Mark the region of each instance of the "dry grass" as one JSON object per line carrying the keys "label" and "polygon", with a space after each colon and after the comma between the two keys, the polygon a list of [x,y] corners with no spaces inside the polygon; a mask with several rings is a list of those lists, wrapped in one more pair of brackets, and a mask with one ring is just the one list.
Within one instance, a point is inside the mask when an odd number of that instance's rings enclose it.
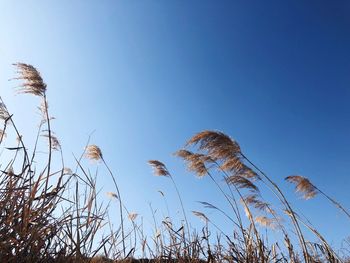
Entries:
{"label": "dry grass", "polygon": [[296,191],[302,193],[305,200],[310,199],[316,196],[317,192],[316,188],[315,188],[307,178],[300,176],[299,176],[293,175],[295,176],[290,176],[286,177],[286,180],[296,185]]}
{"label": "dry grass", "polygon": [[[208,176],[227,202],[231,210],[226,211],[219,206],[206,202],[201,202],[205,209],[215,210],[232,223],[232,232],[226,233],[204,212],[192,211],[193,216],[203,221],[203,228],[199,230],[190,228],[184,203],[174,177],[162,162],[155,160],[148,161],[154,170],[155,175],[170,179],[177,192],[185,224],[176,225],[175,221],[168,217],[157,220],[152,208],[154,223],[154,236],[150,237],[145,234],[142,221],[137,213],[129,211],[123,202],[116,177],[109,168],[99,147],[88,142],[85,150],[80,157],[75,159],[77,165],[73,170],[64,166],[59,140],[51,129],[46,93],[47,87],[38,70],[33,66],[17,62],[16,67],[19,75],[14,79],[21,81],[18,92],[38,96],[42,99],[41,110],[42,116],[34,145],[27,146],[4,102],[0,100],[0,119],[3,124],[0,134],[0,146],[9,158],[1,157],[0,184],[0,262],[96,262],[286,262],[348,262],[350,242],[343,242],[349,246],[340,251],[335,251],[317,229],[313,227],[309,221],[299,216],[276,183],[243,154],[239,144],[224,133],[216,131],[204,131],[197,134],[190,139],[183,149],[175,153],[184,160],[189,171],[193,172],[200,177]],[[102,163],[108,171],[114,184],[116,193],[110,191],[107,195],[118,202],[120,211],[110,216],[108,206],[103,206],[97,202],[96,176],[91,175],[90,170],[82,165],[82,157]],[[311,199],[319,193],[350,217],[348,210],[304,177],[300,176],[290,176],[285,179],[295,184],[297,192],[301,193],[305,199]],[[41,137],[48,141],[46,156],[37,156]],[[6,133],[18,138],[16,142],[6,142],[14,147],[4,147]],[[272,230],[281,238],[269,244],[268,239]],[[268,202],[263,198],[266,191],[271,191],[276,198]],[[119,218],[119,226],[113,229],[109,217]],[[159,191],[165,201],[165,193]],[[248,220],[243,219],[245,211]],[[124,213],[128,217],[124,223]],[[308,240],[312,234],[314,239]],[[59,154],[53,155],[53,150]],[[52,160],[57,155],[57,161]]]}

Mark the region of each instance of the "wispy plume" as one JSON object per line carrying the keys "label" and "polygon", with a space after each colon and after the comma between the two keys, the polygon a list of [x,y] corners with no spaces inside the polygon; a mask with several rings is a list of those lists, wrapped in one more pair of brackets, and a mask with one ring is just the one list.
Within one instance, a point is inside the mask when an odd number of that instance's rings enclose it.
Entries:
{"label": "wispy plume", "polygon": [[310,199],[316,196],[318,192],[314,185],[306,178],[302,176],[297,175],[293,175],[285,178],[288,182],[295,184],[296,190],[298,192],[302,194],[304,199]]}
{"label": "wispy plume", "polygon": [[149,164],[153,169],[155,175],[158,176],[170,176],[170,174],[168,170],[165,165],[161,162],[157,160],[149,160],[148,162]]}
{"label": "wispy plume", "polygon": [[198,145],[200,150],[207,151],[208,155],[215,160],[220,159],[225,159],[230,157],[235,156],[241,152],[240,147],[238,143],[225,134],[221,132],[215,131],[207,131],[209,130],[198,133],[189,140],[186,145],[188,146],[193,145]]}
{"label": "wispy plume", "polygon": [[20,75],[14,79],[25,81],[18,87],[18,91],[19,93],[23,93],[32,94],[38,96],[44,96],[46,91],[47,87],[42,78],[39,71],[33,66],[29,64],[21,63],[12,64],[17,68],[17,73]]}
{"label": "wispy plume", "polygon": [[47,138],[47,139],[51,141],[52,142],[48,144],[52,147],[50,148],[54,150],[59,150],[61,147],[60,143],[57,137],[51,132],[51,135],[47,134],[42,135],[42,136]]}
{"label": "wispy plume", "polygon": [[276,220],[272,218],[269,218],[265,216],[257,216],[256,218],[255,216],[255,221],[259,224],[265,227],[275,228],[276,226]]}
{"label": "wispy plume", "polygon": [[107,192],[106,194],[109,198],[113,198],[118,199],[118,195],[114,192]]}
{"label": "wispy plume", "polygon": [[238,188],[245,189],[249,190],[253,192],[259,192],[259,190],[257,186],[248,179],[242,176],[238,175],[233,175],[226,178],[227,183],[235,185]]}
{"label": "wispy plume", "polygon": [[175,153],[175,155],[181,158],[186,162],[188,170],[194,172],[195,172],[198,177],[202,177],[206,175],[208,171],[207,166],[206,168],[206,163],[212,163],[213,161],[209,156],[202,154],[193,153],[193,152],[183,149],[181,149]]}
{"label": "wispy plume", "polygon": [[2,102],[0,102],[0,119],[6,121],[10,116],[10,114],[9,114],[5,104]]}
{"label": "wispy plume", "polygon": [[210,222],[209,221],[208,217],[203,213],[198,211],[192,211],[192,212],[194,215],[202,220],[206,223]]}
{"label": "wispy plume", "polygon": [[103,158],[101,150],[97,145],[89,145],[86,147],[85,154],[86,158],[97,161]]}
{"label": "wispy plume", "polygon": [[[256,209],[261,210],[259,211],[269,212],[273,211],[270,206],[268,203],[261,200],[259,198],[257,194],[251,194],[253,195],[249,195],[244,198],[244,202],[249,205],[255,208]],[[273,213],[275,212],[271,212]]]}

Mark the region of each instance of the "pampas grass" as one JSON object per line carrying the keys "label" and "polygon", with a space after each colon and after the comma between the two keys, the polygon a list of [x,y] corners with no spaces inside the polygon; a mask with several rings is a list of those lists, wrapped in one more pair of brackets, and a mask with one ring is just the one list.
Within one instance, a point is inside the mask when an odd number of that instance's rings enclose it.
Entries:
{"label": "pampas grass", "polygon": [[316,188],[314,186],[307,178],[301,176],[297,176],[295,175],[293,176],[289,176],[285,178],[288,182],[294,183],[296,186],[296,191],[302,193],[305,200],[310,199],[316,196],[317,192]]}

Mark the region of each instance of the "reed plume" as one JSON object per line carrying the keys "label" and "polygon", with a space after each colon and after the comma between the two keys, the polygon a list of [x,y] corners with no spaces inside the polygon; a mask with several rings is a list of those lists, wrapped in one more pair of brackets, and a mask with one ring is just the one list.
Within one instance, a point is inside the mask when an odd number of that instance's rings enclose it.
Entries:
{"label": "reed plume", "polygon": [[288,182],[295,184],[296,190],[298,192],[303,194],[303,198],[307,200],[308,199],[310,199],[316,196],[317,194],[317,190],[311,182],[306,178],[301,176],[295,175],[291,176],[289,176],[285,178]]}
{"label": "reed plume", "polygon": [[248,179],[242,176],[238,175],[232,175],[228,177],[227,176],[226,180],[228,184],[232,184],[236,186],[237,188],[246,189],[252,192],[259,192],[259,190],[257,186]]}
{"label": "reed plume", "polygon": [[54,150],[59,150],[61,147],[61,145],[58,139],[55,135],[51,133],[51,136],[50,136],[47,134],[41,135],[44,137],[48,139],[49,141],[50,139],[49,146]]}
{"label": "reed plume", "polygon": [[86,158],[97,161],[102,159],[103,156],[102,155],[101,149],[96,145],[89,145],[86,147],[85,154]]}
{"label": "reed plume", "polygon": [[331,197],[323,191],[321,190],[312,183],[311,184],[310,180],[302,176],[298,175],[292,175],[294,176],[289,176],[285,178],[288,182],[294,183],[296,186],[296,191],[299,192],[303,193],[303,196],[306,200],[314,197],[319,193],[322,195],[332,203],[339,209],[343,212],[344,212],[346,216],[350,218],[350,213],[346,208],[333,198]]}
{"label": "reed plume", "polygon": [[165,165],[161,162],[157,160],[149,160],[148,162],[149,164],[153,169],[155,175],[157,176],[161,176],[170,177],[170,174],[168,170]]}
{"label": "reed plume", "polygon": [[10,116],[10,114],[9,114],[5,104],[2,102],[0,102],[0,119],[6,121]]}
{"label": "reed plume", "polygon": [[183,159],[187,164],[187,166],[188,170],[194,172],[198,177],[202,177],[206,175],[208,171],[208,169],[206,165],[206,163],[212,163],[213,161],[209,156],[202,154],[193,153],[193,152],[183,149],[179,150],[180,151],[175,152],[175,155]]}
{"label": "reed plume", "polygon": [[209,218],[203,213],[198,211],[192,211],[192,212],[194,215],[202,220],[207,224],[209,222]]}
{"label": "reed plume", "polygon": [[38,96],[44,96],[46,91],[47,86],[44,82],[41,76],[39,71],[33,66],[29,64],[21,63],[12,64],[17,67],[17,72],[20,76],[13,79],[15,79],[25,81],[17,88],[19,88],[18,92],[21,93],[25,93],[32,94]]}
{"label": "reed plume", "polygon": [[244,198],[245,202],[249,205],[261,211],[267,212],[273,214],[277,213],[275,212],[274,212],[268,203],[261,200],[259,198],[257,194],[252,194],[245,197]]}
{"label": "reed plume", "polygon": [[195,145],[199,145],[199,149],[207,152],[209,156],[215,160],[222,159],[226,159],[235,156],[241,152],[240,147],[237,142],[236,142],[224,133],[216,131],[203,131],[195,135],[187,142],[186,146]]}

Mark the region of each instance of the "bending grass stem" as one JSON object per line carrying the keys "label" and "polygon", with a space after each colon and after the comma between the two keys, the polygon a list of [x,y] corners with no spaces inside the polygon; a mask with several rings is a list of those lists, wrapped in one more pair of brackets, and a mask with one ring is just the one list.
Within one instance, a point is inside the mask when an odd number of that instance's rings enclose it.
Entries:
{"label": "bending grass stem", "polygon": [[102,160],[105,166],[109,172],[111,176],[117,192],[119,204],[120,217],[121,225],[122,238],[123,252],[124,258],[126,255],[125,238],[124,226],[123,211],[123,207],[120,193],[118,185],[112,172],[109,167],[106,163],[103,157],[101,157]]}

